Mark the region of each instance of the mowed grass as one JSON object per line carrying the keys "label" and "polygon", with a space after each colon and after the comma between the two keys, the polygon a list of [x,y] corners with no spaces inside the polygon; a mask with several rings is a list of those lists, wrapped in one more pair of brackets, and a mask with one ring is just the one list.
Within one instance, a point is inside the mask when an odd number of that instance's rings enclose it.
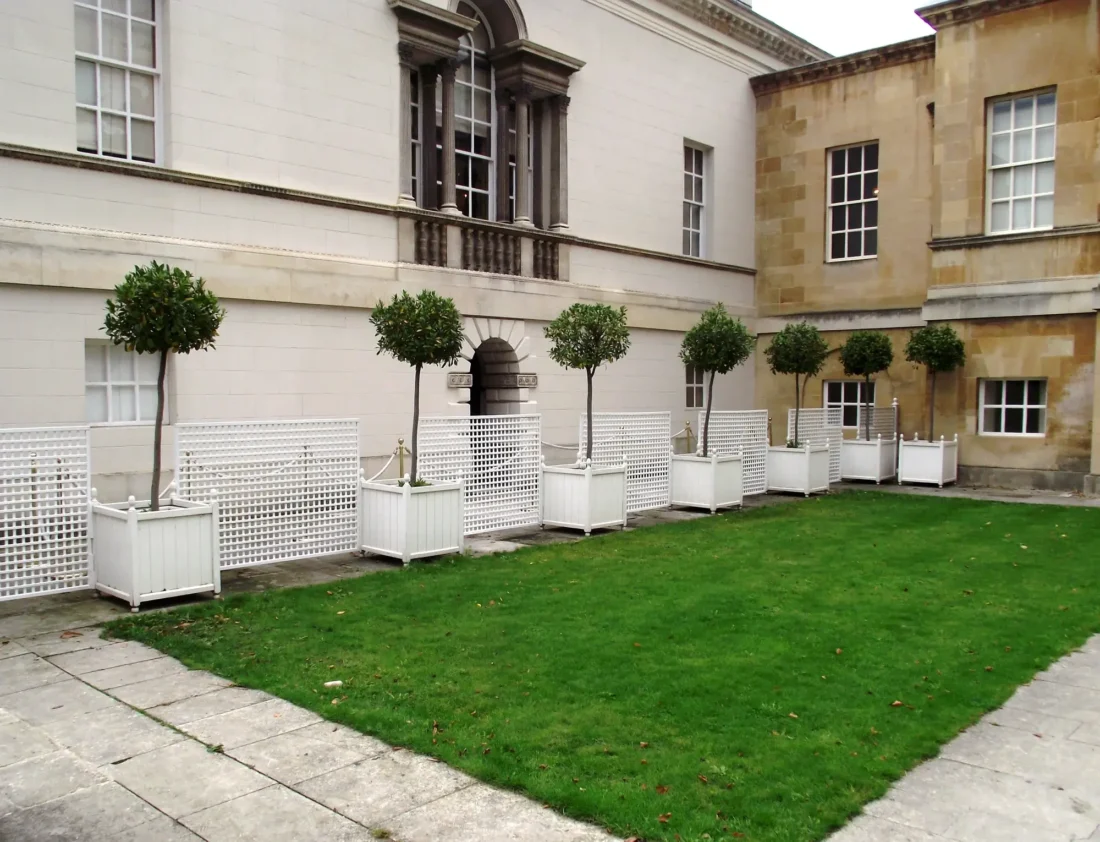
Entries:
{"label": "mowed grass", "polygon": [[[806,842],[824,837],[953,735],[1008,699],[1016,687],[1100,629],[1100,511],[868,493],[848,494],[479,559],[460,558],[331,585],[245,596],[116,622],[112,634],[147,642],[189,664],[265,690],[392,743],[429,754],[484,780],[521,791],[566,813],[645,840],[725,840]],[[343,680],[341,690],[325,690],[324,681]]]}

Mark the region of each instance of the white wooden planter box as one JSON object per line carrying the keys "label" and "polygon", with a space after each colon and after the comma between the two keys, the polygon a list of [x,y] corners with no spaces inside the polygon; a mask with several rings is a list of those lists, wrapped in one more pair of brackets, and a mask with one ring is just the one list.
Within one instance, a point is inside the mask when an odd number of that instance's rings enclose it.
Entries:
{"label": "white wooden planter box", "polygon": [[915,483],[932,484],[942,487],[946,484],[956,482],[958,474],[958,445],[957,436],[952,440],[941,439],[934,442],[915,440],[907,442],[903,436],[899,440],[898,483]]}
{"label": "white wooden planter box", "polygon": [[808,445],[802,448],[793,448],[772,446],[768,448],[767,463],[768,490],[798,493],[808,496],[813,493],[828,491],[830,472],[830,450],[828,446],[812,446]]}
{"label": "white wooden planter box", "polygon": [[407,564],[413,559],[463,552],[464,546],[464,490],[462,481],[415,487],[397,479],[377,481],[360,480],[360,545],[364,551],[400,559]]}
{"label": "white wooden planter box", "polygon": [[897,440],[893,438],[885,439],[880,435],[875,440],[843,440],[841,451],[841,474],[843,480],[865,480],[880,483],[896,475]]}
{"label": "white wooden planter box", "polygon": [[542,525],[581,529],[588,536],[594,529],[625,526],[627,518],[626,507],[626,479],[627,465],[601,468],[562,466],[543,466],[542,489]]}
{"label": "white wooden planter box", "polygon": [[93,569],[96,588],[100,591],[127,601],[135,612],[144,602],[201,593],[221,593],[217,502],[202,504],[173,497],[161,501],[162,508],[158,512],[147,511],[149,501],[138,502],[132,497],[126,503],[104,504],[94,500],[90,506],[93,541]]}
{"label": "white wooden planter box", "polygon": [[708,457],[689,455],[673,455],[671,459],[670,482],[671,488],[670,499],[671,505],[706,509],[713,513],[718,509],[741,506],[743,499],[743,460],[741,455],[719,456],[713,454]]}

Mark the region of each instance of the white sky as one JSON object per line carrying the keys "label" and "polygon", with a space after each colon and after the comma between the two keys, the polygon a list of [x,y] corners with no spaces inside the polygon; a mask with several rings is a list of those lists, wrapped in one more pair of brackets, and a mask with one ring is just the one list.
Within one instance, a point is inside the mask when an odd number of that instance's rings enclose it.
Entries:
{"label": "white sky", "polygon": [[843,55],[932,34],[933,30],[913,13],[915,8],[931,5],[938,0],[752,0],[753,10],[834,55]]}

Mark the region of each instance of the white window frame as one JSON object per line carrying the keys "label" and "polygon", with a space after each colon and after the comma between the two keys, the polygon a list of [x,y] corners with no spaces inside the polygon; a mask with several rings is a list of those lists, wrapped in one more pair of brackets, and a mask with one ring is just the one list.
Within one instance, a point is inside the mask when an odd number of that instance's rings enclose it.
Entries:
{"label": "white window frame", "polygon": [[[1054,204],[1056,171],[1055,164],[1057,145],[1057,90],[1050,88],[1032,92],[995,98],[988,101],[986,116],[986,176],[985,230],[987,235],[1023,233],[1053,229]],[[1016,203],[1029,202],[1031,226],[1016,228],[1014,224]],[[995,164],[993,158],[995,141],[1006,137],[1010,159],[1007,163]],[[1039,123],[1039,98],[1054,96],[1052,120]],[[1016,193],[1016,171],[1029,168],[1031,193]],[[1017,103],[1030,102],[1031,122],[1029,126],[1017,126]],[[1010,104],[1009,127],[996,130],[995,111],[1006,103]],[[1008,228],[994,228],[994,206],[1008,206]],[[1050,224],[1036,225],[1037,209],[1041,200],[1048,200],[1050,210]],[[994,197],[995,175],[1001,172],[1007,172],[1008,193]],[[1016,160],[1017,136],[1030,140],[1030,157]],[[1039,134],[1049,129],[1050,155],[1038,155]],[[1040,192],[1038,182],[1040,167],[1050,171],[1050,189]]]}
{"label": "white window frame", "polygon": [[[696,144],[684,141],[684,182],[682,236],[682,251],[685,256],[703,258],[707,254],[706,229],[707,218],[706,209],[707,192],[706,179],[708,150]],[[697,210],[698,226],[694,225]],[[697,238],[698,246],[694,246]]]}
{"label": "white window frame", "polygon": [[[863,380],[846,379],[848,380],[828,380],[823,383],[823,407],[827,409],[832,407],[841,408],[842,428],[854,430],[860,428],[858,423],[860,409],[864,404],[863,400],[865,388],[868,384]],[[843,424],[844,408],[850,406],[856,407],[857,424]],[[857,388],[857,400],[854,402],[847,399],[844,393],[846,384],[855,384]],[[834,384],[839,385],[841,390],[841,400],[838,402],[829,400],[829,387]],[[869,385],[871,392],[868,403],[873,407],[875,406],[876,386],[876,380],[871,380]]]}
{"label": "white window frame", "polygon": [[[984,436],[1023,438],[1046,438],[1049,407],[1048,394],[1049,383],[1047,378],[1006,377],[1008,378],[981,378],[978,383],[978,434]],[[1022,413],[1022,432],[1004,432],[1006,409],[1020,409]],[[1022,382],[1024,386],[1023,403],[1006,403],[1008,382]],[[1028,409],[1042,410],[1042,432],[1026,432]],[[1000,430],[986,430],[985,417],[987,409],[1000,409]],[[987,404],[986,386],[991,383],[1000,383],[1000,403]],[[1030,383],[1040,383],[1042,403],[1029,403],[1028,394]]]}
{"label": "white window frame", "polygon": [[[163,160],[163,124],[162,67],[163,63],[162,32],[164,24],[162,0],[153,0],[153,22],[132,16],[131,0],[125,0],[127,9],[125,14],[102,8],[103,0],[73,0],[73,15],[79,7],[95,14],[97,22],[98,54],[74,50],[74,75],[76,71],[76,61],[90,62],[95,68],[96,102],[95,106],[74,102],[76,111],[87,111],[96,114],[96,152],[79,148],[79,136],[75,145],[78,154],[148,166],[159,166]],[[103,53],[103,19],[104,15],[123,18],[127,21],[129,53],[132,58],[133,48],[132,21],[153,25],[154,68],[106,57]],[[105,66],[126,71],[126,108],[122,111],[106,108],[102,105],[101,70]],[[127,147],[125,156],[110,154],[103,152],[102,117],[104,113],[126,119],[127,129]],[[130,73],[152,76],[153,98],[153,117],[133,114],[130,99]],[[136,115],[136,120],[153,123],[153,161],[134,158],[132,125]]]}
{"label": "white window frame", "polygon": [[[90,348],[99,349],[103,356],[103,368],[106,377],[104,381],[90,380],[86,362],[84,374],[85,388],[85,401],[89,387],[106,388],[107,421],[87,421],[90,426],[148,426],[155,424],[155,408],[153,417],[146,419],[142,416],[140,394],[141,387],[156,389],[157,383],[155,377],[151,380],[141,380],[136,358],[134,362],[134,380],[114,380],[111,373],[109,354],[112,343],[104,340],[85,340],[85,361]],[[135,420],[117,420],[112,417],[114,410],[113,392],[122,389],[132,390],[134,394]],[[169,384],[169,377],[166,371],[165,390],[167,396]],[[167,400],[166,400],[164,424],[168,424]],[[136,352],[125,352],[137,357]],[[87,408],[85,404],[85,415],[87,419]]]}
{"label": "white window frame", "polygon": [[[879,179],[881,168],[881,142],[875,139],[826,150],[827,168],[825,222],[825,255],[827,263],[838,263],[877,259],[881,250],[880,234]],[[851,149],[862,149],[860,170],[850,172],[846,161],[844,174],[834,174],[834,154],[840,152],[847,154]],[[849,200],[847,196],[848,179],[857,174],[860,178],[860,198]],[[848,256],[848,235],[860,232],[861,255]],[[839,233],[845,237],[845,257],[833,257],[833,236]],[[834,209],[844,207],[845,225],[844,229],[834,229],[833,223]],[[844,179],[845,195],[842,201],[834,201],[834,179]],[[860,206],[860,227],[850,227],[849,207]],[[870,170],[866,166],[866,149],[872,146],[877,150],[876,166]],[[875,232],[875,254],[866,254],[866,236],[868,231]],[[873,204],[875,212],[875,224],[870,226],[866,225],[868,208]],[[870,196],[867,195],[867,178],[873,176],[874,185]]]}
{"label": "white window frame", "polygon": [[[687,409],[704,409],[706,405],[706,372],[700,367],[685,363],[685,396]],[[692,395],[688,397],[689,390]]]}

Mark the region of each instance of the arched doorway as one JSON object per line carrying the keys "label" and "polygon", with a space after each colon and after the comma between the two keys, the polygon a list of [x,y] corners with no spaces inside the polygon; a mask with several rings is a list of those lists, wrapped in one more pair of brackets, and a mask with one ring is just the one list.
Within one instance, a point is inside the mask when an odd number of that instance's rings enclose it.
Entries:
{"label": "arched doorway", "polygon": [[522,399],[517,380],[520,361],[515,349],[505,340],[497,337],[491,337],[482,341],[470,359],[471,386],[469,404],[471,416],[519,414]]}

